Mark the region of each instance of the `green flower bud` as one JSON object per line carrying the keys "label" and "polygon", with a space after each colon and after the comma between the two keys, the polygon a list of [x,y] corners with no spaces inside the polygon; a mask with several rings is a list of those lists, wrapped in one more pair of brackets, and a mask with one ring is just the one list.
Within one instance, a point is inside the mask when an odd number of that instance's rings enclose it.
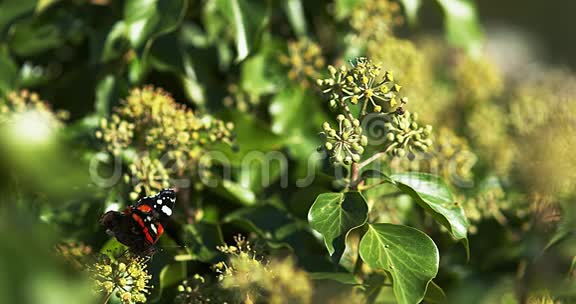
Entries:
{"label": "green flower bud", "polygon": [[349,165],[352,163],[352,157],[348,156],[347,155],[344,159],[344,164]]}
{"label": "green flower bud", "polygon": [[367,146],[368,142],[368,138],[366,136],[362,135],[361,137],[360,144],[363,146]]}
{"label": "green flower bud", "polygon": [[326,142],[325,145],[326,150],[327,150],[329,151],[333,149],[333,144],[329,142]]}
{"label": "green flower bud", "polygon": [[352,122],[351,124],[350,120],[347,119],[343,121],[345,129],[346,128],[350,128],[352,126]]}

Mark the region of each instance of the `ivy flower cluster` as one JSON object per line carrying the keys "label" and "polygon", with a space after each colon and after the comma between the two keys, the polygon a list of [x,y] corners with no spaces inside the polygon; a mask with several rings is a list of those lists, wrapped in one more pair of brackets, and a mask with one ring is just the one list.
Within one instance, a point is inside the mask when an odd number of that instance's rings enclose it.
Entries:
{"label": "ivy flower cluster", "polygon": [[125,174],[124,177],[126,183],[130,183],[132,177],[135,181],[130,197],[133,200],[137,200],[139,196],[139,193],[153,193],[156,191],[170,187],[169,179],[170,181],[170,172],[159,159],[151,158],[147,155],[136,158],[129,166],[129,174]]}
{"label": "ivy flower cluster", "polygon": [[409,153],[420,152],[425,152],[432,146],[433,142],[430,137],[432,130],[432,126],[428,125],[423,126],[419,125],[417,121],[418,117],[417,113],[412,113],[405,111],[407,112],[391,114],[391,122],[384,123],[387,131],[385,146],[385,152],[390,152],[393,156],[404,157]]}
{"label": "ivy flower cluster", "polygon": [[504,213],[508,210],[512,209],[516,206],[507,198],[503,188],[499,183],[493,180],[488,180],[474,196],[464,199],[463,204],[467,217],[471,223],[469,230],[471,234],[477,233],[478,229],[477,224],[483,220],[489,219],[493,219],[502,225],[506,225],[508,221]]}
{"label": "ivy flower cluster", "polygon": [[364,42],[371,41],[381,41],[392,34],[394,28],[398,27],[405,23],[401,8],[398,2],[393,0],[367,0],[353,10],[350,22],[351,26],[357,34],[357,40]]}
{"label": "ivy flower cluster", "polygon": [[76,269],[82,269],[86,258],[92,253],[92,248],[89,246],[81,242],[65,241],[67,242],[62,242],[56,245],[56,251],[65,261],[71,265]]}
{"label": "ivy flower cluster", "polygon": [[311,83],[314,79],[318,78],[320,74],[319,70],[326,64],[320,48],[318,44],[308,40],[301,40],[297,41],[292,41],[288,43],[288,47],[287,54],[283,54],[279,56],[279,62],[289,68],[288,77],[290,80],[299,82],[302,87],[306,88],[310,87]]}
{"label": "ivy flower cluster", "polygon": [[[382,144],[382,153],[402,157],[410,155],[417,151],[427,151],[432,145],[431,133],[433,128],[428,125],[421,126],[418,122],[418,114],[407,112],[404,108],[408,102],[407,98],[399,96],[401,86],[395,82],[391,71],[382,72],[381,68],[366,58],[362,57],[355,60],[350,69],[343,65],[338,69],[332,66],[328,67],[331,77],[316,81],[330,101],[330,106],[344,113],[337,116],[338,126],[334,129],[327,121],[323,125],[323,135],[325,139],[324,149],[328,152],[333,162],[347,164],[358,163],[368,143],[374,143],[376,139]],[[373,125],[379,125],[383,132],[372,132]]]}
{"label": "ivy flower cluster", "polygon": [[473,180],[473,174],[472,169],[478,158],[469,146],[466,139],[458,136],[451,130],[443,127],[436,132],[434,143],[429,151],[423,155],[418,155],[414,161],[410,161],[406,159],[394,158],[391,163],[391,168],[396,171],[421,171],[439,175],[446,181],[450,183],[453,187],[457,187],[463,184],[469,185]]}
{"label": "ivy flower cluster", "polygon": [[230,84],[227,89],[229,94],[223,99],[223,103],[226,107],[235,109],[241,112],[247,112],[259,104],[260,100],[258,97],[245,91],[241,87],[236,84]]}
{"label": "ivy flower cluster", "polygon": [[220,303],[227,303],[230,297],[229,293],[224,290],[216,288],[212,285],[208,284],[203,276],[196,274],[191,278],[183,281],[177,286],[178,294],[174,302],[181,304],[197,304]]}
{"label": "ivy flower cluster", "polygon": [[455,66],[452,72],[452,76],[456,83],[459,95],[458,101],[465,103],[472,103],[487,100],[494,97],[499,96],[502,92],[504,84],[501,74],[493,63],[486,58],[480,58],[478,59],[467,56],[462,56],[459,61]]}
{"label": "ivy flower cluster", "polygon": [[152,277],[148,272],[147,267],[148,258],[127,255],[120,260],[112,260],[107,257],[101,257],[100,261],[93,264],[88,269],[95,284],[96,291],[104,293],[108,300],[114,293],[123,304],[143,303],[147,301],[147,297],[150,293],[151,286],[149,285]]}
{"label": "ivy flower cluster", "polygon": [[352,69],[342,65],[338,70],[332,66],[327,66],[331,77],[317,80],[317,84],[322,88],[322,92],[329,95],[330,106],[334,108],[341,106],[346,107],[348,102],[353,105],[361,104],[363,114],[367,111],[374,112],[387,112],[398,106],[400,102],[404,103],[408,102],[406,98],[399,98],[397,93],[401,90],[401,86],[395,83],[392,72],[382,72],[382,69],[366,58],[362,57],[357,59],[352,65]]}
{"label": "ivy flower cluster", "polygon": [[354,162],[358,162],[364,152],[364,147],[368,144],[368,140],[366,136],[362,135],[362,128],[360,125],[360,121],[356,119],[352,121],[341,114],[337,115],[338,129],[333,129],[327,121],[323,125],[323,131],[322,133],[325,137],[325,141],[324,148],[331,153],[332,160],[336,163],[343,163],[348,165]]}
{"label": "ivy flower cluster", "polygon": [[[137,156],[131,157],[133,162],[130,168],[130,175],[137,181],[132,193],[137,195],[142,189],[148,194],[166,187],[168,178],[174,175],[181,176],[187,170],[191,171],[199,167],[198,162],[207,145],[221,142],[232,145],[234,124],[215,119],[208,115],[199,116],[191,110],[180,104],[176,103],[170,95],[161,89],[149,86],[132,90],[126,100],[118,107],[114,111],[110,119],[103,119],[95,136],[104,142],[108,151],[115,155],[120,155],[124,152],[137,152],[128,154]],[[158,159],[174,164],[169,168],[165,167]]]}
{"label": "ivy flower cluster", "polygon": [[218,275],[221,287],[227,290],[233,290],[238,292],[242,302],[247,303],[255,303],[266,299],[267,303],[279,304],[290,303],[311,303],[312,287],[310,280],[305,272],[296,268],[291,259],[270,262],[259,256],[254,248],[245,238],[238,236],[234,238],[237,245],[229,245],[219,246],[218,250],[230,257],[227,262],[220,262],[213,266]]}
{"label": "ivy flower cluster", "polygon": [[28,113],[34,113],[47,124],[46,125],[51,128],[59,128],[63,126],[63,121],[69,118],[69,113],[65,111],[53,111],[48,104],[48,103],[42,100],[37,93],[31,92],[27,90],[22,90],[18,92],[11,92],[4,97],[6,98],[0,98],[0,122],[5,122],[14,119],[18,119],[19,116]]}

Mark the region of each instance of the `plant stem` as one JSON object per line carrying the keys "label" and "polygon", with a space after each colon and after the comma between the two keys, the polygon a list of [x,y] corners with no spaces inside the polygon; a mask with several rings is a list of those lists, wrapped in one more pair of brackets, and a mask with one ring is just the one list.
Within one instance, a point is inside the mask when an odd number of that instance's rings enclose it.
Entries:
{"label": "plant stem", "polygon": [[359,182],[359,172],[360,172],[358,163],[352,163],[351,168],[350,187],[351,190],[357,190]]}
{"label": "plant stem", "polygon": [[103,300],[102,304],[107,304],[111,297],[113,293],[111,292],[109,292],[109,294],[108,292],[104,298],[104,302]]}
{"label": "plant stem", "polygon": [[361,169],[379,158],[380,158],[385,155],[389,151],[381,151],[383,152],[379,152],[373,155],[359,164],[359,169]]}
{"label": "plant stem", "polygon": [[351,122],[355,120],[355,118],[352,113],[348,105],[345,101],[342,101],[341,104],[344,109],[346,112]]}

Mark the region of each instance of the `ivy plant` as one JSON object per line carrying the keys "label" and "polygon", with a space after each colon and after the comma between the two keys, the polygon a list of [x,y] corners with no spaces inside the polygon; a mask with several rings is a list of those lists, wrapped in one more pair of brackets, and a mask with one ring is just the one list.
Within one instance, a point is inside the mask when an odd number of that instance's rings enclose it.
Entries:
{"label": "ivy plant", "polygon": [[[437,222],[456,240],[463,243],[468,253],[467,227],[468,223],[462,208],[455,200],[447,186],[439,177],[425,173],[412,172],[388,174],[378,165],[384,157],[413,157],[415,152],[428,150],[432,144],[432,126],[419,124],[417,114],[406,110],[408,100],[400,95],[401,87],[394,79],[392,72],[386,71],[366,58],[358,58],[351,62],[350,67],[344,66],[337,68],[329,66],[329,77],[317,81],[335,113],[336,123],[325,122],[321,133],[325,142],[321,148],[326,154],[337,176],[335,184],[340,185],[341,191],[319,194],[309,211],[308,220],[312,228],[322,235],[329,254],[334,262],[339,262],[346,248],[346,236],[356,230],[360,236],[354,273],[356,277],[363,278],[364,263],[373,270],[386,272],[397,301],[402,304],[418,303],[425,298],[429,285],[436,294],[439,288],[431,281],[436,277],[439,266],[439,251],[433,240],[425,233],[415,228],[397,224],[372,222],[369,217],[370,208],[363,194],[366,190],[387,185],[397,188],[400,194],[408,196]],[[375,204],[386,204],[386,199],[381,199]]]}

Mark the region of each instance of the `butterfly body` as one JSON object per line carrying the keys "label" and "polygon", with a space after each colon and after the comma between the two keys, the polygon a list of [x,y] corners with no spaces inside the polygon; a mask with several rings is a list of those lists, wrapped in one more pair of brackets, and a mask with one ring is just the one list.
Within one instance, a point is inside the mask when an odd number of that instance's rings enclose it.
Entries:
{"label": "butterfly body", "polygon": [[129,247],[132,252],[141,255],[151,255],[156,251],[155,244],[163,233],[168,220],[171,215],[176,199],[175,192],[171,189],[166,189],[153,196],[145,197],[139,200],[135,205],[127,207],[123,212],[113,211],[109,211],[102,216],[100,223],[106,228],[108,233],[113,236],[121,243]]}

